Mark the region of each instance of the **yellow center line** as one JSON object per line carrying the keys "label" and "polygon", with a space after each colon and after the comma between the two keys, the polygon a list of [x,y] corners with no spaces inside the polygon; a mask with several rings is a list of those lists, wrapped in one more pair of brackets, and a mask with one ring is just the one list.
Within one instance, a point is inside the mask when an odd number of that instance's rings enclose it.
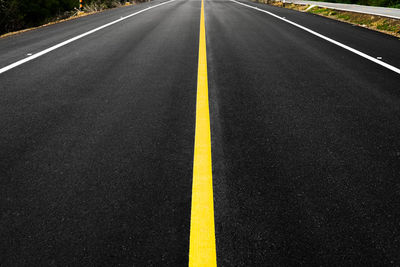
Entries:
{"label": "yellow center line", "polygon": [[197,93],[196,120],[194,157],[193,174],[192,198],[191,217],[190,236],[189,259],[189,267],[200,266],[216,266],[216,252],[215,241],[213,195],[212,174],[210,121],[209,110],[208,89],[207,68],[206,43],[204,13],[204,0],[202,0],[201,7],[199,53],[198,70]]}

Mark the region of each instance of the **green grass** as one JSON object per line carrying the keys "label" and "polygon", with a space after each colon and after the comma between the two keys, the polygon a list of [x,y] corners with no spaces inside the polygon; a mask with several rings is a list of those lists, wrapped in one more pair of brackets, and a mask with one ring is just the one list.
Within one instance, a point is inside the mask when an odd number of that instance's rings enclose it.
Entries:
{"label": "green grass", "polygon": [[350,18],[350,16],[346,14],[340,14],[336,17],[340,19],[349,20]]}
{"label": "green grass", "polygon": [[361,25],[370,25],[372,22],[372,20],[355,20],[354,23]]}
{"label": "green grass", "polygon": [[318,8],[313,8],[311,11],[311,12],[316,14],[325,13],[329,12],[329,9],[324,8],[320,8],[316,7]]}
{"label": "green grass", "polygon": [[399,29],[395,26],[391,25],[387,23],[384,23],[380,25],[377,25],[377,27],[379,30],[390,31],[396,32]]}

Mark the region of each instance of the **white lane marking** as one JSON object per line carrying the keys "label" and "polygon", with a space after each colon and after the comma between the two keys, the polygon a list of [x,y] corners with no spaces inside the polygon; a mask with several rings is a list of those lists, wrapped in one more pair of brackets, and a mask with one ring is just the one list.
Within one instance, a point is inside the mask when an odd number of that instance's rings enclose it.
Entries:
{"label": "white lane marking", "polygon": [[84,37],[94,33],[100,30],[127,19],[131,17],[154,8],[164,5],[171,2],[176,1],[174,0],[169,0],[169,1],[158,4],[144,9],[129,15],[106,24],[84,33],[72,38],[53,46],[46,49],[33,55],[32,55],[27,54],[30,56],[26,58],[18,61],[0,69],[0,74],[12,69],[25,63],[37,58],[50,52],[66,45]]}
{"label": "white lane marking", "polygon": [[263,12],[281,20],[293,25],[318,37],[336,45],[341,47],[362,57],[367,59],[388,69],[399,74],[400,74],[400,69],[393,66],[380,60],[366,54],[353,48],[332,39],[314,31],[298,24],[287,19],[281,17],[275,14],[265,10],[249,5],[233,0],[229,0],[240,5],[257,10],[258,11]]}

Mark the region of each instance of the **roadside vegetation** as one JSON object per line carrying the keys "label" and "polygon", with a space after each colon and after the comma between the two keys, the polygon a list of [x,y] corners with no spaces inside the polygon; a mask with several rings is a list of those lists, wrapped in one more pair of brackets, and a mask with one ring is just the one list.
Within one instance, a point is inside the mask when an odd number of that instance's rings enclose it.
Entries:
{"label": "roadside vegetation", "polygon": [[336,3],[356,4],[360,5],[377,6],[383,7],[400,8],[400,0],[313,0],[316,1],[320,1]]}
{"label": "roadside vegetation", "polygon": [[351,12],[339,11],[325,8],[315,7],[308,10],[308,12],[331,18],[338,20],[365,27],[386,33],[396,36],[400,37],[400,20],[394,19],[379,16],[357,13]]}
{"label": "roadside vegetation", "polygon": [[[0,0],[0,37],[8,33],[39,26],[44,24],[53,23],[65,19],[81,16],[88,13],[97,12],[105,9],[133,3],[133,0],[83,0],[84,7],[82,12],[78,9],[79,5],[79,0]],[[135,0],[135,2],[142,2],[147,0]]]}
{"label": "roadside vegetation", "polygon": [[322,16],[356,25],[388,34],[398,37],[400,37],[400,20],[388,18],[380,16],[359,13],[343,11],[319,7],[316,6],[311,8],[306,5],[298,5],[290,3],[286,3],[285,6],[281,1],[263,0],[257,0],[257,2],[292,9],[299,11],[311,13]]}

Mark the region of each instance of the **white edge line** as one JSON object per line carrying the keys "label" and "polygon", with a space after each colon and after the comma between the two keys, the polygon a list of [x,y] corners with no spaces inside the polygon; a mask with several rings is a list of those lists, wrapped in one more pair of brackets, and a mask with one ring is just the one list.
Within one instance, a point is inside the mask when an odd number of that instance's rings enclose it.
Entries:
{"label": "white edge line", "polygon": [[400,69],[393,66],[375,58],[355,49],[325,36],[305,27],[298,24],[287,19],[281,17],[270,12],[250,5],[244,4],[240,2],[233,0],[229,0],[231,1],[238,4],[266,13],[281,20],[293,25],[301,29],[310,33],[327,41],[341,47],[358,55],[369,60],[386,68],[398,74],[400,74]]}
{"label": "white edge line", "polygon": [[137,15],[141,13],[160,6],[174,1],[176,0],[169,0],[169,1],[158,4],[144,9],[129,15],[116,20],[96,28],[84,33],[67,40],[44,50],[26,58],[18,61],[0,69],[0,74],[12,69],[25,63],[44,55],[50,52],[66,45],[84,37],[117,23],[127,19],[133,16]]}

